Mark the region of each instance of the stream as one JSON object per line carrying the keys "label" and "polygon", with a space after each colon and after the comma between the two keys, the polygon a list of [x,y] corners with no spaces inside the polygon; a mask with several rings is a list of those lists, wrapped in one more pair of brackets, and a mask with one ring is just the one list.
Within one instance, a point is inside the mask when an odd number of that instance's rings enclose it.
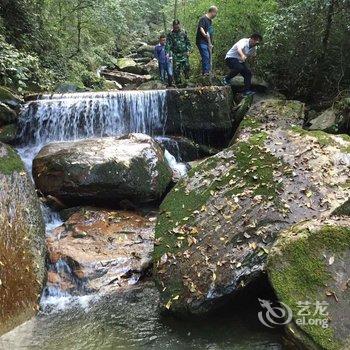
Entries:
{"label": "stream", "polygon": [[[112,295],[93,295],[73,296],[57,289],[46,288],[42,296],[39,315],[0,338],[0,350],[31,349],[67,349],[78,350],[99,349],[103,350],[122,349],[263,349],[284,350],[281,331],[264,328],[259,322],[257,316],[257,305],[235,306],[205,319],[184,321],[161,315],[158,306],[158,293],[152,281],[147,279],[127,289]],[[75,140],[93,137],[116,136],[131,132],[137,132],[163,137],[167,113],[165,106],[166,91],[125,92],[110,93],[88,93],[57,95],[44,95],[39,100],[28,102],[20,116],[20,144],[18,151],[28,170],[31,171],[32,160],[41,148],[49,142]],[[47,237],[62,222],[58,214],[47,207],[43,206]],[[166,157],[171,167],[181,176],[185,175],[186,165],[177,162],[167,150]]]}

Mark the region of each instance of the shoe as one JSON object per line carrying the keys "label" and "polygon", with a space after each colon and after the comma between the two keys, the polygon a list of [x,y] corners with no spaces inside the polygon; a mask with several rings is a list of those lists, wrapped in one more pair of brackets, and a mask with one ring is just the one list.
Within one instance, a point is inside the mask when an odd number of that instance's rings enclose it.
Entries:
{"label": "shoe", "polygon": [[230,83],[225,76],[222,81],[223,85],[228,86],[226,85],[230,85]]}
{"label": "shoe", "polygon": [[249,90],[245,92],[244,91],[243,96],[251,96],[257,94],[253,91]]}

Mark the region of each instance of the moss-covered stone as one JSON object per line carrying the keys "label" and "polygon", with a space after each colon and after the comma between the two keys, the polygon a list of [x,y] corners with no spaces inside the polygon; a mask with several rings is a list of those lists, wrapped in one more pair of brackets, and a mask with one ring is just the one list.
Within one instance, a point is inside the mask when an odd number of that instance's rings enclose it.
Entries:
{"label": "moss-covered stone", "polygon": [[45,231],[39,202],[31,180],[25,171],[24,166],[16,152],[8,146],[0,143],[0,266],[0,335],[32,317],[38,311],[38,303],[45,277]]}
{"label": "moss-covered stone", "polygon": [[0,86],[0,102],[5,104],[11,107],[12,108],[18,109],[23,102],[20,97],[17,96],[12,92],[8,89],[4,87]]}
{"label": "moss-covered stone", "polygon": [[0,127],[0,142],[11,144],[14,144],[16,140],[17,130],[17,125],[15,124],[10,124],[2,127]]}
{"label": "moss-covered stone", "polygon": [[335,134],[341,133],[350,134],[350,97],[346,97],[335,102],[333,106],[311,120],[309,128],[311,130],[319,130]]}
{"label": "moss-covered stone", "polygon": [[16,112],[6,105],[0,102],[0,127],[6,125],[13,123],[15,123],[17,119],[17,116]]}
{"label": "moss-covered stone", "polygon": [[[155,274],[163,305],[174,312],[187,313],[202,313],[218,306],[229,295],[233,295],[261,274],[265,269],[266,258],[270,248],[279,232],[301,221],[332,213],[335,208],[343,204],[350,197],[350,189],[343,188],[348,180],[349,157],[344,151],[348,144],[346,140],[329,145],[324,145],[311,133],[303,135],[290,129],[290,125],[301,120],[303,106],[299,104],[298,112],[289,114],[287,118],[277,115],[275,111],[271,114],[257,113],[262,117],[255,120],[252,115],[245,120],[249,123],[240,133],[238,138],[231,147],[200,163],[188,173],[188,177],[179,182],[163,201],[156,228]],[[278,125],[278,120],[282,120],[282,129]]]}
{"label": "moss-covered stone", "polygon": [[[280,300],[289,306],[293,312],[295,321],[304,333],[299,340],[306,344],[311,341],[320,348],[329,350],[348,349],[350,328],[349,323],[350,307],[349,303],[350,297],[350,291],[347,285],[350,271],[350,219],[333,219],[333,220],[304,222],[289,229],[280,236],[274,245],[269,255],[268,264],[268,272],[270,281]],[[298,320],[301,302],[310,302],[310,314],[305,316],[305,321],[302,323]],[[328,306],[326,313],[317,313],[315,303],[324,303]],[[316,318],[320,320],[318,324],[311,321]],[[326,322],[329,327],[322,327]]]}

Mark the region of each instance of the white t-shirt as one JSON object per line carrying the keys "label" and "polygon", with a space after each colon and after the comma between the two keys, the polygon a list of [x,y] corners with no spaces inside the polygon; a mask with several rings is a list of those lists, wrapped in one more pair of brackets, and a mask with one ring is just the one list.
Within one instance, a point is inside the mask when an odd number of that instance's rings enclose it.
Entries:
{"label": "white t-shirt", "polygon": [[242,62],[241,57],[238,52],[238,49],[241,48],[243,52],[247,57],[256,55],[256,47],[250,47],[249,44],[250,39],[248,38],[244,38],[240,40],[227,52],[227,53],[225,58],[236,58],[241,62]]}

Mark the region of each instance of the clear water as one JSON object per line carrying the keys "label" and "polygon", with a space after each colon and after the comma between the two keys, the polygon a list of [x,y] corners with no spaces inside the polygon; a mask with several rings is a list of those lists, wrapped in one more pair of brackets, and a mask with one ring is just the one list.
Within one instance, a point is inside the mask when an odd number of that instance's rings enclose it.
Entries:
{"label": "clear water", "polygon": [[164,317],[159,314],[158,307],[158,294],[153,285],[149,284],[129,293],[95,299],[86,299],[84,305],[73,306],[47,314],[42,314],[13,331],[0,338],[0,349],[60,350],[64,349],[75,350],[93,350],[136,349],[140,350],[157,349],[183,350],[187,349],[234,350],[279,350],[283,349],[280,333],[266,330],[258,323],[255,308],[235,309],[227,310],[225,314],[213,316],[206,320],[178,320],[171,317]]}

